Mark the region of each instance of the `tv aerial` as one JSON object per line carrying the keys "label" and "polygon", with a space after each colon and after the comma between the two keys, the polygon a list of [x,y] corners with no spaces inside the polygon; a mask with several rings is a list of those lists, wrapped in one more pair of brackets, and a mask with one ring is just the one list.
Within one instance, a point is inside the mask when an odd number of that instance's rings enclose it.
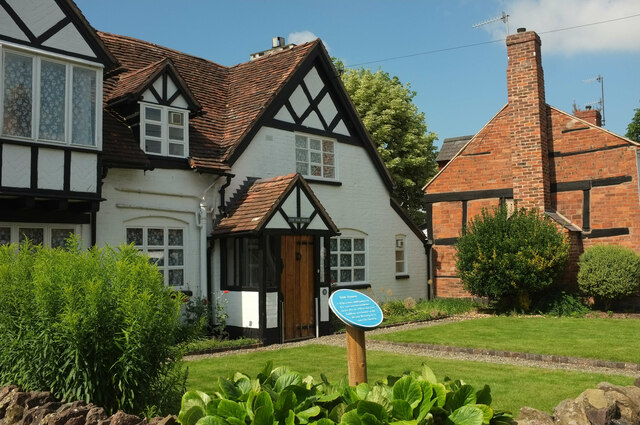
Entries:
{"label": "tv aerial", "polygon": [[585,105],[588,106],[597,105],[597,106],[601,112],[601,123],[603,127],[605,124],[605,114],[604,91],[604,79],[601,75],[597,75],[596,77],[582,81],[585,83],[589,83],[598,82],[601,87],[601,97],[598,101],[590,102]]}
{"label": "tv aerial", "polygon": [[473,28],[477,28],[500,20],[507,25],[507,35],[509,35],[509,24],[508,19],[510,15],[506,14],[503,10],[501,16],[496,17],[476,24],[471,27]]}

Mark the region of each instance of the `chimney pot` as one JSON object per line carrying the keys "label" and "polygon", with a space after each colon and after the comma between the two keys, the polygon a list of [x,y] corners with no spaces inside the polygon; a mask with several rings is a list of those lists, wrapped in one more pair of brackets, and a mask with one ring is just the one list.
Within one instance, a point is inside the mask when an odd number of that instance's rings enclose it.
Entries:
{"label": "chimney pot", "polygon": [[586,107],[585,105],[585,109],[588,110],[586,111],[591,110],[591,105],[587,105]]}
{"label": "chimney pot", "polygon": [[518,28],[517,31],[518,33],[522,33],[526,32],[526,28],[524,27],[520,27],[522,28]]}
{"label": "chimney pot", "polygon": [[285,43],[285,38],[283,37],[273,37],[272,40],[272,48],[283,47],[284,47]]}

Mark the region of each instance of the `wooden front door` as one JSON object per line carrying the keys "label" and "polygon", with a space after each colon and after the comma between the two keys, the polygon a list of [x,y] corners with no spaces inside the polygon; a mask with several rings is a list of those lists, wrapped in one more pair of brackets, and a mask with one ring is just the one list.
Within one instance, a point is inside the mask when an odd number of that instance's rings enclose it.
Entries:
{"label": "wooden front door", "polygon": [[283,299],[283,315],[284,337],[285,341],[315,336],[314,291],[314,257],[313,236],[299,236],[282,236],[281,245],[281,253],[283,264],[281,279],[281,291]]}

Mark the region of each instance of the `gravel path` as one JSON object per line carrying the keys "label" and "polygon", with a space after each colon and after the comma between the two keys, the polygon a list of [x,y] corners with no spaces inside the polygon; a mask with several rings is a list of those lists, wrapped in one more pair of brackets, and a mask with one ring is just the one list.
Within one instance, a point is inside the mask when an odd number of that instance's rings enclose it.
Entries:
{"label": "gravel path", "polygon": [[[367,350],[388,352],[438,358],[482,362],[548,369],[556,369],[636,377],[640,376],[640,371],[636,370],[595,366],[593,365],[568,363],[558,363],[514,357],[505,357],[493,355],[477,354],[437,350],[415,344],[408,346],[385,341],[377,341],[370,339],[366,340]],[[188,361],[227,356],[258,351],[273,351],[285,348],[289,348],[314,344],[319,344],[344,347],[346,343],[346,334],[335,334],[316,338],[283,344],[275,344],[263,347],[230,351],[208,354],[185,356],[184,360]],[[486,315],[472,314],[474,315],[462,315],[433,321],[407,324],[380,328],[367,332],[368,335],[373,335],[440,325],[455,322],[490,316]]]}

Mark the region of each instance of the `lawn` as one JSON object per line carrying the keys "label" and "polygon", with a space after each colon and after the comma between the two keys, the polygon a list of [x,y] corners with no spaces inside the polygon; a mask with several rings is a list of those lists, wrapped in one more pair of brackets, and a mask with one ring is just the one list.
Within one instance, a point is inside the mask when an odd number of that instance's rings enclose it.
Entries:
{"label": "lawn", "polygon": [[[592,388],[602,380],[621,385],[632,385],[633,379],[621,376],[542,369],[476,362],[440,359],[375,351],[367,352],[369,381],[372,382],[390,374],[397,375],[406,370],[419,370],[421,363],[427,363],[441,380],[446,376],[463,380],[479,389],[485,384],[489,384],[492,390],[493,401],[492,407],[510,411],[517,415],[521,406],[528,406],[550,412],[563,399],[574,398],[587,388]],[[310,374],[317,379],[322,372],[333,382],[339,379],[347,373],[345,348],[329,346],[311,345],[274,351],[263,351],[246,354],[200,360],[187,363],[189,370],[188,389],[200,390],[211,393],[215,390],[217,376],[230,376],[236,371],[242,371],[253,377],[268,360],[273,360],[275,366],[285,365],[306,375]]]}
{"label": "lawn", "polygon": [[374,336],[370,338],[397,342],[428,343],[447,345],[544,354],[550,354],[607,360],[640,363],[640,324],[640,320],[632,319],[531,317],[502,317],[498,316],[440,325],[419,329]]}

